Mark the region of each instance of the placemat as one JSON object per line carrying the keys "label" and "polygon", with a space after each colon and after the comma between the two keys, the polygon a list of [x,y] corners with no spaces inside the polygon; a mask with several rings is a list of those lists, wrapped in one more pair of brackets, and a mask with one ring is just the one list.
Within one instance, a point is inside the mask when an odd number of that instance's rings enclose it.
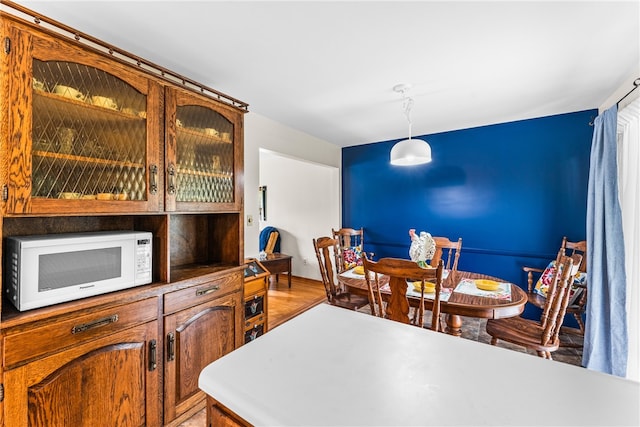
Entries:
{"label": "placemat", "polygon": [[357,274],[353,272],[353,269],[349,269],[339,274],[339,276],[346,278],[352,278],[365,280],[365,278],[364,274]]}
{"label": "placemat", "polygon": [[479,289],[476,286],[474,280],[470,279],[462,279],[456,287],[454,291],[455,292],[477,296],[497,298],[500,299],[511,299],[511,284],[507,282],[500,282],[497,290],[493,291],[487,291]]}
{"label": "placemat", "polygon": [[[411,283],[407,283],[407,291],[406,293],[407,297],[415,297],[420,298],[420,292],[416,291]],[[448,301],[451,295],[451,289],[447,288],[442,288],[440,295],[440,301]],[[424,293],[425,299],[429,299],[433,300],[435,297],[435,292],[431,293]],[[387,284],[379,288],[385,291],[390,292],[390,286],[391,285]]]}

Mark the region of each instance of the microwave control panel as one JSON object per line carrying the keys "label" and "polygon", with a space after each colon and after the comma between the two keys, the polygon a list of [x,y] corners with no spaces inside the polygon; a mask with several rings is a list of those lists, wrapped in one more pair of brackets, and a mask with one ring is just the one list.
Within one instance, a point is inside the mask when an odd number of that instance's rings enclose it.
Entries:
{"label": "microwave control panel", "polygon": [[146,237],[136,239],[136,253],[135,276],[136,284],[151,283],[152,267],[152,241],[151,237]]}

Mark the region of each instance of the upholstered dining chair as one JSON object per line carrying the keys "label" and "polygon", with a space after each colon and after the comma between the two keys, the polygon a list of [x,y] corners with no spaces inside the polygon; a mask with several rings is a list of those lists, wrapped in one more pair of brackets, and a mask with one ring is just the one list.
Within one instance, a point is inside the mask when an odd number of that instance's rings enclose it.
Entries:
{"label": "upholstered dining chair", "polygon": [[433,257],[431,261],[431,265],[434,266],[442,259],[444,262],[444,268],[452,272],[456,272],[458,267],[458,263],[462,246],[462,238],[460,238],[456,241],[452,241],[446,237],[433,237],[436,247]]}
{"label": "upholstered dining chair", "polygon": [[358,310],[368,305],[369,301],[366,297],[352,294],[341,289],[336,283],[336,271],[333,264],[336,259],[335,255],[338,250],[338,241],[330,237],[320,237],[317,239],[313,239],[313,243],[319,266],[322,280],[324,285],[329,304],[353,310]]}
{"label": "upholstered dining chair", "polygon": [[486,324],[486,331],[492,337],[491,344],[495,345],[501,340],[525,347],[536,352],[538,356],[548,359],[552,359],[551,353],[557,350],[560,345],[559,334],[568,303],[572,278],[576,273],[582,261],[582,255],[575,254],[570,256],[560,255],[552,280],[548,284],[547,294],[540,321],[526,319],[520,316],[500,319],[489,319]]}
{"label": "upholstered dining chair", "polygon": [[[527,273],[527,284],[528,302],[542,309],[546,301],[544,294],[540,289],[544,282],[549,280],[555,264],[560,256],[565,255],[569,256],[575,254],[582,255],[582,262],[576,274],[572,280],[572,289],[570,293],[570,298],[566,313],[573,315],[580,329],[570,328],[566,329],[571,332],[577,332],[583,336],[585,327],[583,317],[587,300],[587,286],[586,282],[587,266],[586,259],[587,253],[587,246],[586,241],[570,242],[565,235],[563,239],[555,261],[549,264],[546,269],[535,268],[526,266],[523,267],[523,271]],[[564,343],[563,346],[573,346],[568,343]],[[537,275],[537,281],[533,281]]]}
{"label": "upholstered dining chair", "polygon": [[[358,229],[350,228],[341,228],[338,230],[332,229],[332,237],[338,241],[338,251],[336,254],[336,264],[339,272],[345,271],[358,265],[362,265],[362,254],[364,251],[364,231],[362,227]],[[373,258],[373,253],[369,253],[369,257]]]}
{"label": "upholstered dining chair", "polygon": [[[420,297],[416,325],[422,327],[424,321],[425,303],[425,288],[428,283],[435,285],[432,309],[432,315],[430,328],[435,331],[441,330],[440,311],[440,295],[442,287],[442,279],[443,263],[440,259],[437,268],[423,268],[413,261],[395,258],[383,258],[376,262],[368,259],[365,253],[363,257],[363,264],[369,291],[369,298],[372,304],[372,313],[382,317],[408,324],[411,324],[409,301],[407,297],[407,286],[413,286],[412,282],[420,282]],[[387,276],[391,292],[390,297],[385,309],[380,296],[381,276]],[[373,310],[374,305],[378,306],[378,310]]]}

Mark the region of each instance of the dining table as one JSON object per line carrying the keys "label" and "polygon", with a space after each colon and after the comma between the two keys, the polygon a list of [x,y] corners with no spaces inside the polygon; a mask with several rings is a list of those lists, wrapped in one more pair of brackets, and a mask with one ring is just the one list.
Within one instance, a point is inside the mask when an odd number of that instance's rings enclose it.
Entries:
{"label": "dining table", "polygon": [[[443,275],[443,289],[441,293],[441,312],[445,314],[446,332],[451,335],[458,336],[462,334],[463,317],[471,317],[487,319],[498,319],[518,316],[523,312],[528,299],[526,292],[517,285],[496,277],[478,272],[462,271],[458,270],[454,271],[444,270]],[[357,274],[353,268],[338,274],[338,283],[350,293],[365,296],[369,295],[367,282],[363,274]],[[500,283],[499,288],[495,291],[486,291],[475,288],[475,280],[488,280]],[[386,276],[381,276],[379,280],[380,284],[380,291],[383,301],[388,301],[391,294],[388,283],[390,279]],[[420,294],[414,291],[411,285],[407,285],[407,297],[411,307],[417,307],[420,302]],[[432,307],[433,299],[427,293],[424,300],[425,309],[429,311]]]}
{"label": "dining table", "polygon": [[246,426],[558,426],[565,425],[592,426],[639,425],[640,383],[576,366],[425,329],[326,304],[320,304],[206,366],[199,375],[198,385],[207,395],[207,425]]}

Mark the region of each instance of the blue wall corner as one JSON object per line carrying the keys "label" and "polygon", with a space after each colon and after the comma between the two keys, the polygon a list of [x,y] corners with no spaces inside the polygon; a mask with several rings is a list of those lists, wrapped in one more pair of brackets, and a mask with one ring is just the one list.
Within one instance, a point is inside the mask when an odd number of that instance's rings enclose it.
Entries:
{"label": "blue wall corner", "polygon": [[458,269],[476,271],[499,277],[517,284],[526,289],[526,278],[521,269],[523,265],[543,268],[556,254],[564,235],[571,241],[586,240],[586,203],[590,149],[593,128],[588,124],[597,114],[597,109],[423,136],[432,146],[433,162],[409,168],[389,165],[389,152],[396,140],[344,148],[342,152],[342,185],[343,227],[364,227],[367,250],[375,252],[377,258],[389,256],[407,258],[410,241],[408,232],[410,228],[453,239],[463,237],[463,248]]}

